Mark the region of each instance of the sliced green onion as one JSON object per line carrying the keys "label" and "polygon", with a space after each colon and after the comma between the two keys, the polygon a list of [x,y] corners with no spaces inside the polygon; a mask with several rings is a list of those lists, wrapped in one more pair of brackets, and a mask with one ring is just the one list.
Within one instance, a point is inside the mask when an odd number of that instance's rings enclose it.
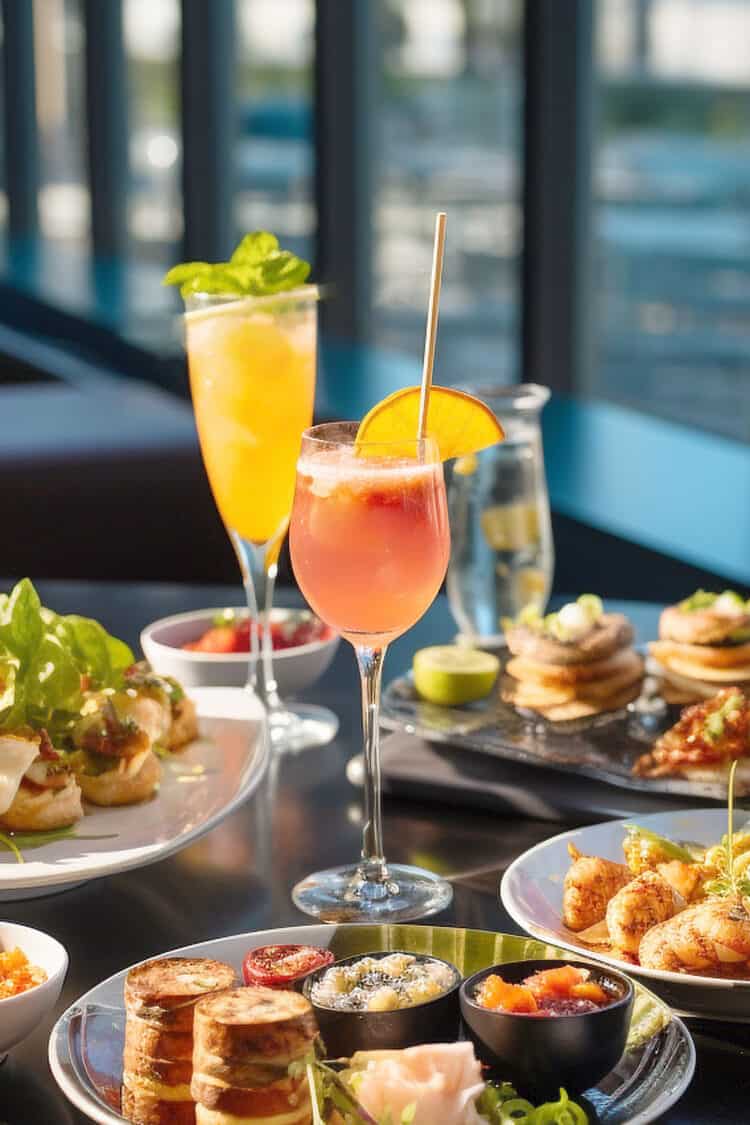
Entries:
{"label": "sliced green onion", "polygon": [[8,848],[14,855],[18,863],[22,865],[25,861],[21,852],[13,840],[8,836],[0,832],[0,844]]}

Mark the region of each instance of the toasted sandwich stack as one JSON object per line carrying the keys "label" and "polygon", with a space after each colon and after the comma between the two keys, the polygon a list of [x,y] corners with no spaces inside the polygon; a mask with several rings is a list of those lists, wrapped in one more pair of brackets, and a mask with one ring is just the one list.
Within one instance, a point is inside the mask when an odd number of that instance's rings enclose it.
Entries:
{"label": "toasted sandwich stack", "polygon": [[690,703],[713,697],[720,689],[735,685],[750,695],[750,605],[732,590],[717,594],[699,590],[690,597],[662,612],[659,624],[659,640],[649,645],[649,651],[661,679],[661,693],[667,702],[677,704]]}
{"label": "toasted sandwich stack", "polygon": [[563,606],[560,612],[543,617],[531,607],[521,614],[518,621],[506,627],[506,639],[512,657],[506,665],[502,688],[502,699],[521,709],[534,711],[554,722],[576,720],[619,709],[639,695],[643,676],[643,661],[632,647],[633,628],[622,614],[604,613],[600,599],[594,595],[582,595],[576,602]]}
{"label": "toasted sandwich stack", "polygon": [[195,1125],[195,1107],[190,1090],[193,1068],[193,1021],[196,1003],[208,994],[235,985],[237,975],[230,966],[219,961],[201,958],[169,958],[151,961],[132,969],[127,977],[125,987],[126,1029],[123,1065],[122,1112],[127,1119],[139,1125]]}
{"label": "toasted sandwich stack", "polygon": [[289,1070],[291,1064],[302,1060],[310,1054],[318,1030],[310,1002],[299,993],[246,986],[202,999],[195,1008],[192,1096],[196,1101],[196,1125],[310,1125],[312,1115],[308,1083],[303,1068]]}

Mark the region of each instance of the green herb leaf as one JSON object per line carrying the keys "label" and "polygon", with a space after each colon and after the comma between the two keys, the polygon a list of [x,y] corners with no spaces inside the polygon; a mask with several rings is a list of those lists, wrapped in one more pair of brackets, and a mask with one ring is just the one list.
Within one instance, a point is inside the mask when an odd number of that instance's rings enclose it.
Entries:
{"label": "green herb leaf", "polygon": [[262,289],[264,293],[272,294],[292,289],[304,284],[310,272],[310,265],[287,251],[278,251],[265,259],[260,265],[260,274]]}
{"label": "green herb leaf", "polygon": [[0,615],[0,645],[4,646],[8,651],[19,658],[25,658],[32,652],[39,642],[43,628],[40,599],[32,583],[28,578],[23,578],[15,587],[7,599]]}
{"label": "green herb leaf", "polygon": [[123,642],[109,635],[98,622],[74,615],[63,617],[41,606],[37,593],[29,579],[22,579],[0,607],[0,729],[13,730],[24,724],[47,728],[50,734],[63,732],[81,707],[81,675],[88,675],[98,687],[116,687],[121,683],[123,670],[134,660],[131,651]]}
{"label": "green herb leaf", "polygon": [[162,280],[162,284],[166,286],[171,285],[181,285],[188,281],[195,276],[212,268],[210,264],[202,261],[194,261],[176,265],[169,270]]}
{"label": "green herb leaf", "polygon": [[277,237],[268,231],[254,231],[244,236],[233,253],[229,262],[221,263],[190,262],[175,266],[164,276],[163,285],[180,285],[183,299],[199,293],[256,296],[271,295],[291,290],[305,283],[310,273],[310,265],[290,252],[280,249]]}
{"label": "green herb leaf", "polygon": [[261,263],[268,257],[279,250],[278,238],[272,233],[265,231],[254,231],[245,235],[235,249],[230,259],[231,265],[257,265]]}

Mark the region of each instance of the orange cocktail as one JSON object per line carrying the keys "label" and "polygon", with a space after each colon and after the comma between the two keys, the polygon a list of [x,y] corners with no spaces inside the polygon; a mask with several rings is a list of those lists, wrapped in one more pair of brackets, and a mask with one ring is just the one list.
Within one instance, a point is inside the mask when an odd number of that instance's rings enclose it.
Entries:
{"label": "orange cocktail", "polygon": [[358,455],[355,446],[342,446],[333,453],[325,448],[317,450],[307,441],[300,460],[290,541],[295,575],[306,598],[321,618],[352,642],[378,648],[408,630],[422,616],[441,587],[449,556],[449,532],[442,464],[436,459],[411,460],[388,454],[387,447],[375,447],[369,456]]}
{"label": "orange cocktail", "polygon": [[252,544],[278,543],[285,533],[294,495],[295,467],[302,431],[312,423],[316,362],[317,290],[310,285],[298,291],[259,298],[191,300],[186,318],[186,336],[191,389],[202,452],[213,494],[226,527]]}

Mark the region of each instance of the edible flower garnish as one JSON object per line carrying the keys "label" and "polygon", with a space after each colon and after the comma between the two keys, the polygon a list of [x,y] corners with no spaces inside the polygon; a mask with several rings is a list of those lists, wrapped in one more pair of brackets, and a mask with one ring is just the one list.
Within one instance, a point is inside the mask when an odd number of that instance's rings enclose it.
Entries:
{"label": "edible flower garnish", "polygon": [[567,603],[557,612],[543,615],[538,607],[532,604],[525,606],[518,615],[515,622],[506,619],[503,624],[506,629],[514,624],[521,625],[541,634],[545,634],[562,642],[569,642],[577,640],[586,635],[596,624],[604,613],[602,600],[595,594],[582,594],[575,602]]}
{"label": "edible flower garnish", "polygon": [[304,284],[310,273],[310,264],[286,250],[281,250],[276,235],[266,231],[255,231],[245,235],[237,246],[228,262],[214,263],[196,261],[179,264],[170,269],[163,279],[164,285],[179,285],[183,298],[198,293],[255,296],[271,295],[294,289]]}

